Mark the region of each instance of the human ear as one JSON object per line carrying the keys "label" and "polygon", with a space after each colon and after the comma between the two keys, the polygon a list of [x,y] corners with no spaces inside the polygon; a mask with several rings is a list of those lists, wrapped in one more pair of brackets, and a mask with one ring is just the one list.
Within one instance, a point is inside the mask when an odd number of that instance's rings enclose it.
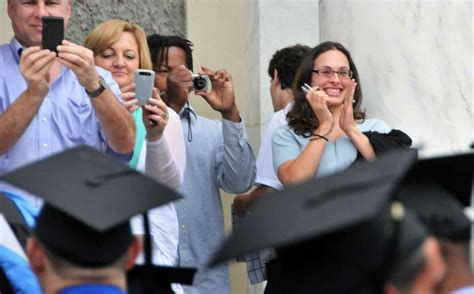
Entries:
{"label": "human ear", "polygon": [[36,275],[38,275],[44,271],[45,267],[45,256],[43,251],[39,244],[39,242],[33,237],[28,239],[27,244],[27,254],[30,265],[33,271]]}
{"label": "human ear", "polygon": [[127,271],[131,269],[135,264],[135,261],[138,256],[142,250],[143,248],[143,244],[142,239],[136,236],[135,236],[127,252],[127,254],[125,266],[125,270]]}

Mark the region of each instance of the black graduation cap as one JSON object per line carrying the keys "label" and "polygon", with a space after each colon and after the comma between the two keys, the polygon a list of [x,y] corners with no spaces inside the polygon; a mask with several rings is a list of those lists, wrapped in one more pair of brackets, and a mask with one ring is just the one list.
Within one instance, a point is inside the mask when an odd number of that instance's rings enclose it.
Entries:
{"label": "black graduation cap", "polygon": [[[0,179],[43,198],[46,202],[38,217],[35,229],[35,234],[44,245],[55,253],[79,265],[88,266],[102,266],[115,258],[117,254],[121,254],[130,243],[132,238],[128,221],[133,216],[155,207],[180,198],[178,194],[153,180],[104,154],[90,147],[80,146],[55,155],[4,175]],[[92,247],[87,250],[82,248]]]}
{"label": "black graduation cap", "polygon": [[[79,146],[11,172],[1,177],[0,181],[4,181],[43,198],[46,202],[38,217],[34,233],[43,245],[53,253],[77,265],[88,267],[99,267],[108,265],[115,261],[125,253],[133,239],[129,222],[131,217],[153,208],[181,198],[180,195],[139,172],[93,148],[85,146]],[[145,244],[145,258],[151,260],[151,244]],[[147,222],[145,239],[150,240],[149,227]],[[155,276],[154,280],[159,280],[160,276]]]}
{"label": "black graduation cap", "polygon": [[[380,275],[377,280],[383,280],[388,274],[385,270],[419,247],[426,237],[424,229],[405,211],[400,203],[396,205],[390,202],[397,186],[416,159],[417,155],[415,150],[404,149],[388,153],[371,162],[362,162],[340,173],[287,188],[286,190],[269,194],[258,201],[249,215],[244,219],[242,223],[222,245],[210,262],[211,265],[264,248],[276,247],[281,268],[280,273],[280,284],[275,288],[285,289],[285,280],[291,292],[318,291],[327,286],[333,294],[339,292],[334,290],[352,289],[367,279]],[[269,279],[272,275],[272,266],[269,266]],[[295,289],[295,285],[301,285],[302,289]],[[316,280],[315,276],[324,277]]]}
{"label": "black graduation cap", "polygon": [[473,182],[474,164],[474,153],[462,153],[452,155],[429,158],[418,161],[409,173],[402,185],[402,188],[397,197],[408,207],[415,213],[420,220],[435,237],[456,242],[469,242],[471,235],[471,224],[469,219],[464,212],[464,207],[469,206],[471,202]]}

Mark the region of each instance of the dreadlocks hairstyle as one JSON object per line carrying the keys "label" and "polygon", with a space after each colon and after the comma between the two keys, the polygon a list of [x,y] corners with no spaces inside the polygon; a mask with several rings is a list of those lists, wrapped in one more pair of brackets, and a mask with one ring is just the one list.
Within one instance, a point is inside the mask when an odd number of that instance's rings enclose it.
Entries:
{"label": "dreadlocks hairstyle", "polygon": [[268,73],[272,80],[274,77],[274,70],[276,69],[278,73],[278,78],[281,84],[281,89],[291,88],[298,68],[303,58],[307,55],[311,48],[300,44],[297,44],[293,46],[286,47],[275,52],[270,61],[268,69]]}
{"label": "dreadlocks hairstyle", "polygon": [[180,48],[184,50],[186,55],[186,67],[192,71],[193,71],[192,47],[193,45],[190,41],[184,38],[177,36],[167,36],[156,34],[154,34],[147,37],[147,40],[151,55],[152,62],[154,67],[157,68],[161,67],[162,64],[167,65],[168,55],[168,47],[176,47]]}
{"label": "dreadlocks hairstyle", "polygon": [[310,50],[310,51],[302,61],[295,78],[293,86],[293,91],[295,94],[295,102],[293,108],[287,115],[288,126],[297,134],[308,138],[319,125],[319,121],[308,102],[304,93],[301,89],[301,86],[305,83],[311,84],[311,79],[314,60],[325,52],[332,50],[338,50],[346,56],[349,62],[350,69],[353,73],[353,78],[357,83],[354,95],[353,111],[354,119],[361,121],[365,119],[365,112],[361,109],[362,97],[362,93],[361,84],[357,68],[348,50],[342,45],[340,43],[328,41],[322,43]]}

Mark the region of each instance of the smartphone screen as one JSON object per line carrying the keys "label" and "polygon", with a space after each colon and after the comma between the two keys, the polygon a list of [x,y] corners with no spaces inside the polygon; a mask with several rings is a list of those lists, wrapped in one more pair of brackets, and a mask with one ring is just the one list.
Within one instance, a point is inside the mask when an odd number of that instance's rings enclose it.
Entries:
{"label": "smartphone screen", "polygon": [[48,49],[52,51],[57,52],[57,46],[60,45],[64,38],[64,21],[62,17],[42,17],[43,24],[42,33],[42,49]]}

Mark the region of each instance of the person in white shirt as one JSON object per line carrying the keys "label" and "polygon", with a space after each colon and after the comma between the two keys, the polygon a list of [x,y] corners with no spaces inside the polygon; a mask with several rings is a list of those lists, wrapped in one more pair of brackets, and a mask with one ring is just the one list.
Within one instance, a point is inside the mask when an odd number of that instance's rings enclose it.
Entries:
{"label": "person in white shirt", "polygon": [[[153,69],[145,34],[142,28],[137,25],[122,20],[114,19],[101,23],[86,37],[85,46],[94,52],[96,64],[111,72],[120,87],[125,106],[133,113],[137,127],[137,135],[133,158],[129,165],[141,171],[174,190],[178,189],[182,183],[186,160],[184,142],[180,120],[176,112],[166,106],[155,88],[148,104],[140,108],[135,95],[134,73],[138,69]],[[153,264],[174,266],[178,264],[178,241],[179,233],[178,222],[175,205],[171,203],[151,210],[148,212],[153,240]],[[135,217],[132,221],[132,229],[135,234],[144,234],[141,217]],[[175,291],[181,292],[182,289],[174,287]]]}
{"label": "person in white shirt", "polygon": [[272,103],[274,112],[268,122],[258,154],[256,163],[257,167],[256,188],[249,193],[237,195],[234,199],[232,206],[240,217],[244,216],[252,203],[263,194],[275,190],[282,190],[283,186],[280,182],[274,170],[273,165],[271,141],[273,133],[279,126],[287,124],[286,119],[286,115],[291,107],[294,97],[292,89],[293,81],[301,61],[309,51],[310,47],[299,44],[283,48],[275,52],[270,61],[268,69],[268,73],[271,79],[270,84],[270,92],[272,99]]}

